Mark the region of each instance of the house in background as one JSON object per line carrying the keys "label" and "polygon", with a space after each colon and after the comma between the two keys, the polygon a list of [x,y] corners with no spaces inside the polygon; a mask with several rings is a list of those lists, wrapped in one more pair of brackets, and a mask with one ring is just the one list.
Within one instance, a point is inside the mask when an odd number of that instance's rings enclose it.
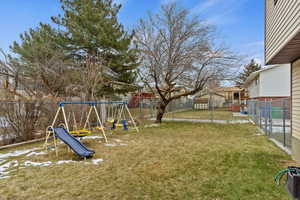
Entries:
{"label": "house in background", "polygon": [[216,89],[216,92],[225,96],[226,100],[226,104],[230,105],[233,104],[240,104],[241,102],[242,95],[243,91],[243,89],[236,87],[221,87]]}
{"label": "house in background", "polygon": [[200,94],[194,97],[194,109],[199,110],[206,110],[212,108],[222,108],[224,105],[226,101],[226,97],[221,94],[219,94],[215,92],[203,92],[205,93],[200,93]]}
{"label": "house in background", "polygon": [[238,112],[243,111],[243,107],[245,106],[245,100],[247,99],[247,95],[246,91],[242,88],[234,87],[219,87],[221,88],[217,88],[216,91],[217,93],[222,95],[225,97],[226,101],[224,105],[224,107],[230,108],[232,112]]}
{"label": "house in background", "polygon": [[[292,155],[295,160],[300,161],[300,0],[265,0],[265,61],[267,65],[291,63],[291,93],[292,115],[291,123],[292,135]],[[281,78],[277,81],[281,83]]]}
{"label": "house in background", "polygon": [[258,71],[252,73],[245,82],[244,87],[248,94],[248,99],[265,100],[270,101],[268,100],[273,100],[281,98],[290,98],[291,79],[290,76],[290,64],[283,65],[270,66]]}

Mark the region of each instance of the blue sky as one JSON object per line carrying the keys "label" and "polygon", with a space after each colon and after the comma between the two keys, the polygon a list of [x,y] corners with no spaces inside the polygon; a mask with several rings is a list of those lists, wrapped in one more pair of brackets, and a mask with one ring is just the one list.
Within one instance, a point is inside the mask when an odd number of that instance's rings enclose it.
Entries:
{"label": "blue sky", "polygon": [[[252,58],[254,58],[263,64],[264,18],[264,5],[263,1],[257,0],[114,0],[124,5],[119,15],[120,21],[124,24],[126,28],[131,29],[136,25],[139,19],[146,16],[148,11],[157,12],[161,4],[176,1],[181,6],[190,10],[192,14],[196,15],[217,27],[217,34],[223,43],[234,51],[244,56],[246,61]],[[9,46],[13,41],[18,40],[21,33],[32,27],[36,27],[39,22],[50,22],[50,17],[56,15],[60,12],[59,0],[2,0],[0,8],[0,46],[4,51],[9,52]]]}

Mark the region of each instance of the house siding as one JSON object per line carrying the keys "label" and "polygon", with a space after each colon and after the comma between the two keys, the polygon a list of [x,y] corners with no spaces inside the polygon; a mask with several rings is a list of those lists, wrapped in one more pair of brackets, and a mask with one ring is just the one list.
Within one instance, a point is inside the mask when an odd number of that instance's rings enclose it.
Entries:
{"label": "house siding", "polygon": [[293,156],[296,160],[300,161],[300,59],[297,60],[297,61],[292,64],[292,146]]}
{"label": "house siding", "polygon": [[259,97],[288,97],[290,96],[291,80],[290,74],[291,72],[290,68],[291,70],[290,64],[285,64],[287,65],[281,65],[277,67],[261,72],[260,77],[260,82],[259,80],[260,86],[259,92]]}
{"label": "house siding", "polygon": [[255,98],[259,97],[259,87],[260,89],[259,85],[260,85],[259,81],[259,77],[255,79],[249,84],[249,86],[247,87],[249,98]]}
{"label": "house siding", "polygon": [[247,88],[250,100],[251,99],[255,99],[266,98],[270,99],[283,98],[290,97],[291,85],[291,78],[290,74],[291,72],[291,66],[290,64],[286,64],[284,65],[276,66],[260,72],[259,73],[256,78],[251,81],[248,85]]}
{"label": "house siding", "polygon": [[271,59],[275,57],[287,44],[290,41],[299,33],[300,27],[299,29],[300,21],[300,0],[279,0],[275,6],[274,4],[274,0],[265,0],[266,13],[265,16],[265,57],[266,63],[269,63]]}

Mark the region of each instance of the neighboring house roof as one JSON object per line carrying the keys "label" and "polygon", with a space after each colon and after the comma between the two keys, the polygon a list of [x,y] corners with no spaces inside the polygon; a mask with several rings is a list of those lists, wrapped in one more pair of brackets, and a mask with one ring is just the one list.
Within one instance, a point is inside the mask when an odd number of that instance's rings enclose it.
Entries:
{"label": "neighboring house roof", "polygon": [[[195,96],[195,98],[200,98],[207,95],[211,95],[208,93],[206,92],[204,93],[203,93],[199,95]],[[210,93],[213,95],[219,96],[222,97],[226,98],[225,97],[225,96],[221,94],[214,92]]]}
{"label": "neighboring house roof", "polygon": [[251,73],[249,77],[247,79],[244,84],[244,87],[247,87],[252,81],[258,77],[260,73],[267,71],[274,68],[281,67],[278,65],[271,65],[273,66],[269,66],[262,69],[258,71]]}
{"label": "neighboring house roof", "polygon": [[244,90],[242,88],[234,87],[222,87],[217,89],[216,90],[216,91],[221,92],[236,92]]}

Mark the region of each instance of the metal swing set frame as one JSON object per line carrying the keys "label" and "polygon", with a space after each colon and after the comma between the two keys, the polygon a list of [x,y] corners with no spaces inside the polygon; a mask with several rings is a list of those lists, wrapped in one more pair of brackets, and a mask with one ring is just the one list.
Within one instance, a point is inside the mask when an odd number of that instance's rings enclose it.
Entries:
{"label": "metal swing set frame", "polygon": [[[56,113],[53,121],[51,125],[47,129],[46,139],[45,141],[45,145],[46,147],[48,142],[50,135],[51,137],[52,131],[48,130],[52,130],[55,126],[56,122],[60,113],[62,113],[65,127],[67,131],[70,131],[69,126],[68,120],[66,114],[65,107],[63,106],[68,105],[86,105],[90,106],[90,108],[88,112],[87,117],[85,121],[83,129],[85,130],[87,128],[90,118],[91,115],[93,111],[96,115],[97,122],[101,125],[98,129],[100,129],[104,138],[104,139],[107,144],[107,139],[102,121],[101,121],[99,113],[96,107],[96,105],[114,105],[121,106],[121,109],[118,115],[118,119],[122,114],[124,110],[127,112],[131,120],[136,131],[139,132],[139,130],[131,114],[127,105],[127,102],[119,101],[95,101],[93,102],[62,102],[58,103],[58,109]],[[56,140],[54,136],[54,143],[56,148]]]}

